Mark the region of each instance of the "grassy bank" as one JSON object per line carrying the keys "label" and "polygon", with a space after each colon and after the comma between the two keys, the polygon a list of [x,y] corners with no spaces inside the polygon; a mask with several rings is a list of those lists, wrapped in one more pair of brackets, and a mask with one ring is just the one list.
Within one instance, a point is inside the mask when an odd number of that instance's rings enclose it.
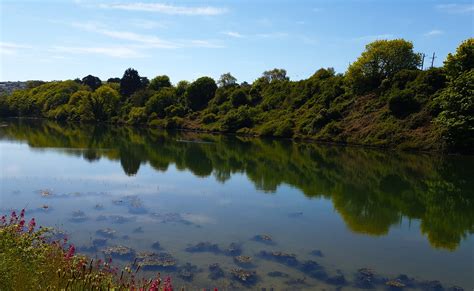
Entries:
{"label": "grassy bank", "polygon": [[173,291],[170,277],[161,280],[158,273],[156,278],[148,279],[139,278],[139,268],[130,266],[120,270],[112,265],[112,261],[94,260],[75,253],[75,245],[68,243],[67,238],[57,238],[53,229],[37,227],[34,217],[27,222],[24,209],[19,214],[12,212],[9,217],[3,215],[0,219],[0,290],[139,290],[162,291]]}

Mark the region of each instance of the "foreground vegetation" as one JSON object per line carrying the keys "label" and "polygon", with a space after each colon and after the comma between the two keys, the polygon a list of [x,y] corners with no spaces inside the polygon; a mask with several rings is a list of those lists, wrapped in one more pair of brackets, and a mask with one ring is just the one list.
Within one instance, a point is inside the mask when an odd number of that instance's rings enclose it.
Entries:
{"label": "foreground vegetation", "polygon": [[182,131],[166,131],[150,128],[69,123],[65,124],[49,121],[16,119],[0,127],[0,140],[21,141],[34,148],[46,148],[93,162],[103,159],[119,162],[127,175],[136,175],[143,165],[149,165],[157,171],[165,171],[171,167],[189,171],[199,177],[214,176],[216,180],[224,183],[237,173],[245,174],[255,187],[271,194],[284,184],[297,188],[308,197],[331,199],[335,209],[339,213],[350,230],[359,233],[381,236],[386,235],[392,227],[397,227],[402,219],[407,218],[420,221],[420,230],[433,247],[455,250],[474,230],[474,156],[452,156],[402,152],[391,152],[353,147],[323,146],[317,144],[287,140],[268,139]]}
{"label": "foreground vegetation", "polygon": [[162,291],[172,291],[173,287],[169,277],[162,281],[159,277],[148,280],[137,278],[138,267],[133,270],[128,267],[121,271],[111,265],[111,260],[107,262],[100,260],[91,260],[81,255],[76,254],[74,245],[67,242],[67,238],[56,239],[53,229],[45,228],[36,228],[36,222],[33,217],[26,225],[24,209],[18,215],[14,210],[9,217],[3,215],[0,219],[0,290],[139,290]]}
{"label": "foreground vegetation", "polygon": [[230,73],[223,74],[217,83],[210,77],[202,77],[192,82],[180,81],[174,87],[167,76],[157,76],[150,81],[131,68],[126,70],[122,78],[111,78],[105,82],[96,77],[89,75],[82,79],[44,83],[39,81],[29,82],[28,88],[0,97],[0,116],[15,116],[44,117],[59,120],[94,122],[123,123],[156,127],[179,128],[268,136],[313,139],[320,141],[435,151],[472,152],[474,145],[474,38],[463,42],[454,54],[448,55],[443,67],[420,70],[420,55],[414,52],[412,43],[402,40],[381,40],[368,44],[365,51],[349,68],[345,74],[336,74],[332,68],[321,69],[306,80],[290,81],[283,69],[267,71],[251,84],[244,82],[240,84]]}

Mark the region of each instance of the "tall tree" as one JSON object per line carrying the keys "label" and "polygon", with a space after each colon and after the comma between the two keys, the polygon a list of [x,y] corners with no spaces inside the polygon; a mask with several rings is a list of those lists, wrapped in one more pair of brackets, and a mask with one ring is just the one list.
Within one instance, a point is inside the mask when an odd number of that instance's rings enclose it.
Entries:
{"label": "tall tree", "polygon": [[125,71],[120,83],[120,92],[123,96],[128,97],[129,97],[136,91],[141,88],[142,84],[141,78],[136,70],[132,68],[130,68]]}
{"label": "tall tree", "polygon": [[384,79],[388,79],[392,77],[398,72],[404,69],[413,70],[417,69],[420,62],[420,55],[414,52],[412,43],[403,39],[396,39],[394,40],[378,40],[368,44],[365,50],[357,60],[357,61],[351,64],[346,74],[346,79],[348,83],[356,93],[364,93],[378,87]]}
{"label": "tall tree", "polygon": [[225,87],[232,86],[236,84],[237,80],[234,76],[233,77],[229,71],[228,73],[222,74],[219,79],[217,83],[220,87]]}
{"label": "tall tree", "polygon": [[278,69],[276,68],[271,70],[263,72],[262,76],[269,82],[287,80],[289,80],[289,77],[286,76],[287,73],[285,69]]}
{"label": "tall tree", "polygon": [[88,86],[94,91],[102,85],[102,81],[98,77],[90,75],[88,75],[82,79],[81,83]]}

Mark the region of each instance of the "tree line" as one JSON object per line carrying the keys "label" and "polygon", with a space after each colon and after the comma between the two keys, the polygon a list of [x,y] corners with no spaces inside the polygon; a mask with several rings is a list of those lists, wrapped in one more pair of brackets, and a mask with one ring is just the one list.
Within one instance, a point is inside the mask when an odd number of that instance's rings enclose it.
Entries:
{"label": "tree line", "polygon": [[390,40],[378,40],[368,44],[365,50],[344,74],[338,74],[331,68],[321,68],[306,80],[291,81],[284,69],[269,70],[251,84],[246,82],[238,83],[236,78],[229,73],[223,74],[217,81],[209,77],[202,77],[192,82],[184,81],[173,84],[167,75],[156,76],[150,80],[131,68],[127,69],[121,78],[110,78],[105,81],[95,76],[89,75],[81,79],[49,82],[29,81],[26,90],[19,90],[7,95],[0,96],[0,116],[15,116],[42,117],[64,121],[91,122],[104,122],[168,128],[182,128],[265,136],[313,139],[330,142],[359,144],[408,149],[462,151],[472,151],[474,143],[474,39],[470,38],[461,43],[455,53],[449,54],[442,67],[420,70],[420,54],[416,53],[411,42],[402,39]]}

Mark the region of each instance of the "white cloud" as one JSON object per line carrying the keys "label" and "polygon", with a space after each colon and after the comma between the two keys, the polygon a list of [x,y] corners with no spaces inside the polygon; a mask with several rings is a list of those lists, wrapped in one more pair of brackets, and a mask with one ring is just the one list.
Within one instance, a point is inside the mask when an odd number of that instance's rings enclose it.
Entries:
{"label": "white cloud", "polygon": [[103,28],[102,26],[92,23],[73,23],[73,26],[89,31],[101,34],[112,38],[134,42],[133,46],[134,48],[149,49],[153,48],[172,49],[183,48],[187,47],[206,48],[222,48],[223,46],[208,40],[178,40],[168,41],[152,35],[148,35],[125,31],[119,31]]}
{"label": "white cloud", "polygon": [[455,14],[471,13],[471,15],[474,11],[474,4],[470,3],[472,4],[440,4],[436,6],[436,9],[440,10],[444,12]]}
{"label": "white cloud", "polygon": [[163,28],[167,28],[168,26],[163,22],[159,22],[150,20],[140,19],[133,19],[131,23],[133,26],[144,29]]}
{"label": "white cloud", "polygon": [[424,34],[425,37],[432,37],[440,35],[444,33],[442,30],[438,30],[434,29],[436,30],[432,30]]}
{"label": "white cloud", "polygon": [[169,49],[178,47],[178,45],[172,42],[166,41],[159,38],[155,36],[139,34],[131,32],[125,31],[118,31],[102,28],[94,24],[90,23],[74,23],[73,26],[108,36],[113,38],[141,43],[151,47],[158,48],[165,48]]}
{"label": "white cloud", "polygon": [[14,43],[8,42],[0,42],[0,54],[9,55],[15,55],[21,50],[27,49],[31,49],[32,47],[27,45]]}
{"label": "white cloud", "polygon": [[264,38],[284,38],[288,36],[288,33],[284,32],[273,32],[271,33],[264,33],[256,34],[257,37]]}
{"label": "white cloud", "polygon": [[226,8],[213,7],[211,6],[195,7],[177,6],[169,4],[157,3],[144,3],[139,2],[135,3],[128,3],[106,4],[101,4],[100,8],[116,9],[132,11],[139,11],[154,12],[173,15],[203,15],[208,16],[219,15],[227,12]]}
{"label": "white cloud", "polygon": [[224,34],[231,37],[237,38],[241,38],[245,37],[241,34],[237,32],[233,31],[226,31],[228,32],[223,32],[223,34]]}
{"label": "white cloud", "polygon": [[146,56],[131,48],[127,47],[86,47],[64,46],[53,46],[51,50],[55,52],[74,54],[96,54],[103,55],[111,57],[126,58],[133,58],[142,57]]}

